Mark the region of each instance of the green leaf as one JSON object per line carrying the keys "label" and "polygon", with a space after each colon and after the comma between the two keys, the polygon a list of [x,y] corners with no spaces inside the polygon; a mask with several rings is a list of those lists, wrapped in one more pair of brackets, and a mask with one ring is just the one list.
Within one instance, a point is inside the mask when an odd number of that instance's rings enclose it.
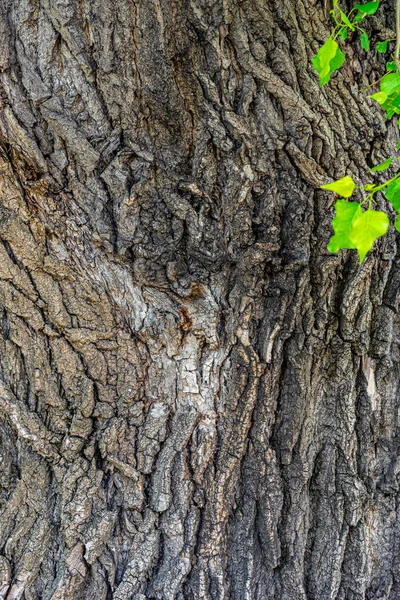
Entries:
{"label": "green leaf", "polygon": [[348,32],[346,27],[342,27],[339,31],[338,33],[339,39],[343,41],[347,39]]}
{"label": "green leaf", "polygon": [[366,255],[371,248],[376,239],[384,235],[387,231],[389,224],[389,219],[385,212],[371,210],[367,210],[355,219],[349,237],[350,241],[353,243],[359,254],[360,264],[362,263]]}
{"label": "green leaf", "polygon": [[395,227],[398,232],[400,232],[400,215],[397,215],[395,223]]}
{"label": "green leaf", "polygon": [[377,10],[379,6],[379,0],[375,0],[375,1],[368,2],[364,4],[356,4],[355,3],[354,8],[365,14],[371,15],[375,13]]}
{"label": "green leaf", "polygon": [[369,191],[373,190],[376,186],[373,184],[368,184],[363,187],[363,188],[365,191]]}
{"label": "green leaf", "polygon": [[394,61],[390,61],[386,63],[386,70],[389,71],[395,71],[397,70],[397,66],[395,62]]}
{"label": "green leaf", "polygon": [[388,96],[393,95],[391,94],[400,92],[400,73],[390,73],[385,75],[382,79],[380,84],[380,88],[381,92],[384,92]]}
{"label": "green leaf", "polygon": [[375,100],[376,101],[381,105],[387,100],[387,97],[385,93],[383,92],[378,92],[370,96],[370,98]]}
{"label": "green leaf", "polygon": [[327,248],[330,252],[334,253],[341,249],[349,248],[356,248],[349,238],[349,234],[352,229],[354,220],[362,214],[361,205],[355,202],[350,202],[343,200],[338,200],[335,205],[336,214],[332,222],[332,226],[335,233],[331,238]]}
{"label": "green leaf", "polygon": [[394,160],[394,158],[388,158],[383,162],[377,165],[370,169],[370,172],[374,172],[387,170],[390,166],[391,164]]}
{"label": "green leaf", "polygon": [[332,191],[343,197],[347,198],[351,196],[355,188],[355,184],[352,178],[348,176],[346,176],[343,178],[335,181],[329,184],[324,184],[326,185],[321,186],[320,185],[321,189]]}
{"label": "green leaf", "polygon": [[388,184],[385,194],[386,198],[390,201],[396,211],[400,211],[400,179],[397,179]]}
{"label": "green leaf", "polygon": [[390,108],[395,109],[393,110],[399,109],[400,105],[400,91],[397,93],[396,93],[389,98],[390,104]]}
{"label": "green leaf", "polygon": [[333,59],[332,59],[330,64],[331,74],[335,71],[341,68],[345,60],[345,54],[341,51],[339,47],[338,47],[337,51]]}
{"label": "green leaf", "polygon": [[354,23],[358,23],[362,21],[365,15],[361,12],[360,12],[355,16],[354,21]]}
{"label": "green leaf", "polygon": [[389,40],[385,40],[376,44],[376,48],[378,52],[382,53],[386,53]]}
{"label": "green leaf", "polygon": [[355,30],[355,28],[353,24],[351,22],[348,17],[343,11],[339,9],[341,19],[344,24],[353,31]]}
{"label": "green leaf", "polygon": [[364,31],[360,37],[360,42],[361,46],[364,50],[369,51],[370,47],[370,41],[367,33],[365,32]]}
{"label": "green leaf", "polygon": [[320,79],[320,85],[322,86],[329,82],[332,73],[341,67],[345,59],[345,54],[340,49],[336,41],[329,37],[328,39],[313,58],[312,63],[315,69],[318,71]]}
{"label": "green leaf", "polygon": [[382,79],[380,85],[380,92],[374,94],[370,97],[378,102],[386,112],[387,118],[391,118],[395,114],[400,114],[400,73],[396,71],[395,73],[387,73]]}
{"label": "green leaf", "polygon": [[387,118],[391,118],[394,113],[399,113],[400,103],[399,105],[400,99],[400,94],[396,94],[388,98],[383,92],[377,92],[379,93],[374,95],[374,99],[378,101],[381,106],[386,112]]}

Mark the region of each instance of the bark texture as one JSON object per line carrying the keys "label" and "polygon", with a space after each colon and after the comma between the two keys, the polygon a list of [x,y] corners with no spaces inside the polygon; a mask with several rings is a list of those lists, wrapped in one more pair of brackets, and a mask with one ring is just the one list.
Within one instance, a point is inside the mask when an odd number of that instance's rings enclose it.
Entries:
{"label": "bark texture", "polygon": [[[399,382],[399,236],[392,230],[359,267],[355,253],[329,254],[326,249],[332,215],[332,196],[317,189],[320,184],[348,173],[359,179],[394,146],[397,130],[359,89],[384,73],[384,58],[373,53],[367,63],[356,39],[345,44],[348,58],[341,72],[321,91],[310,59],[329,34],[328,7],[318,0],[2,0],[0,7],[0,133],[0,598],[13,600],[400,600]],[[394,10],[389,1],[380,18],[370,18],[370,28],[378,39],[393,36]]]}

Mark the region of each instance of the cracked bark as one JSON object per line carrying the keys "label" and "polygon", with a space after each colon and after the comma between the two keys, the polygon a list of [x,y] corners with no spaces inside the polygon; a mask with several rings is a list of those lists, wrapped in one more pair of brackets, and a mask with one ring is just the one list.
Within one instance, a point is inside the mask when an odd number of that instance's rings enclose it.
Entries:
{"label": "cracked bark", "polygon": [[[0,189],[0,597],[9,600],[175,600],[396,600],[400,599],[399,424],[399,237],[392,229],[359,267],[354,253],[327,254],[333,197],[317,189],[325,180],[349,174],[361,178],[394,147],[396,132],[359,88],[384,73],[384,58],[373,53],[367,63],[355,40],[346,44],[346,66],[322,91],[310,59],[329,32],[323,4],[316,0],[52,0],[4,0],[0,8]],[[373,16],[370,27],[383,39],[395,20],[390,7],[386,23]]]}

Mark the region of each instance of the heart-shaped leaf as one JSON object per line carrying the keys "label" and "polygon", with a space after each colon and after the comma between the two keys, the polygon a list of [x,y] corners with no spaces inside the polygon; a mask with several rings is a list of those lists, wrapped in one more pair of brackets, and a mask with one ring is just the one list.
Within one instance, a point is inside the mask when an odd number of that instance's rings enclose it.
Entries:
{"label": "heart-shaped leaf", "polygon": [[352,230],[349,234],[349,240],[353,243],[359,254],[360,264],[362,263],[366,255],[371,248],[376,239],[384,235],[387,231],[389,224],[389,219],[385,212],[371,210],[367,210],[356,218],[353,224]]}

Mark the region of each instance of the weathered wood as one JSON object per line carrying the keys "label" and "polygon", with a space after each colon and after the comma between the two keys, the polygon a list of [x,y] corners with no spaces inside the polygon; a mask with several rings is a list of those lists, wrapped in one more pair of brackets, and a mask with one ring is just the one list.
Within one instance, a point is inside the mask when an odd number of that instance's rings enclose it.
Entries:
{"label": "weathered wood", "polygon": [[[367,63],[357,41],[346,43],[347,62],[330,84],[321,90],[310,60],[329,31],[323,1],[306,0],[4,0],[0,6],[0,310],[0,597],[9,600],[363,600],[400,599],[399,426],[399,236],[392,230],[359,267],[355,253],[328,254],[333,196],[318,189],[320,183],[348,174],[360,179],[395,146],[396,131],[360,89],[384,72],[384,57],[372,55]],[[382,40],[388,31],[374,16],[370,25]],[[394,14],[388,6],[386,28],[393,26]]]}

